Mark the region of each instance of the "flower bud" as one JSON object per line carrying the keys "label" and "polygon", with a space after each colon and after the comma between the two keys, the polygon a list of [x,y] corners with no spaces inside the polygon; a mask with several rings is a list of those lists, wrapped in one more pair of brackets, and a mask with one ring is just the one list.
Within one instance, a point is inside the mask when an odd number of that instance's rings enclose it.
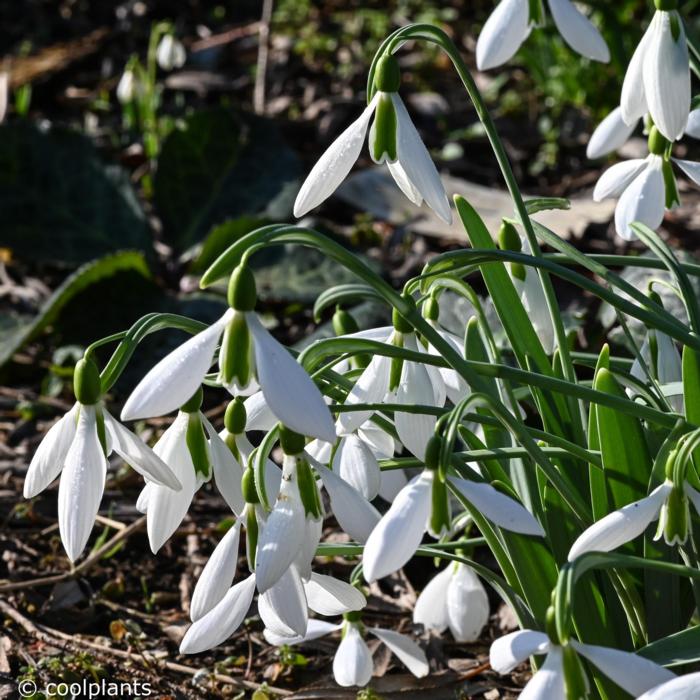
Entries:
{"label": "flower bud", "polygon": [[399,65],[397,59],[392,54],[385,54],[378,59],[375,70],[374,84],[377,89],[382,92],[398,92],[400,85],[401,78]]}
{"label": "flower bud", "polygon": [[[509,222],[504,221],[499,229],[498,240],[499,249],[504,250],[518,252],[522,251],[522,243],[519,235],[514,225]],[[525,266],[520,263],[514,262],[510,264],[510,271],[512,276],[517,279],[524,281],[526,276],[526,271]]]}
{"label": "flower bud", "polygon": [[224,425],[227,431],[234,435],[239,435],[244,432],[247,420],[247,414],[244,402],[240,397],[236,397],[228,404],[224,418]]}
{"label": "flower bud", "polygon": [[84,405],[92,405],[98,402],[102,394],[101,381],[99,371],[95,363],[89,358],[81,358],[76,365],[74,375],[74,393],[78,402]]}
{"label": "flower bud", "polygon": [[232,272],[229,282],[227,299],[230,307],[238,311],[247,312],[254,310],[257,300],[256,284],[254,275],[247,263],[241,263]]}
{"label": "flower bud", "polygon": [[295,456],[300,454],[303,452],[305,445],[305,437],[291,430],[282,424],[280,427],[280,444],[284,453],[290,456]]}
{"label": "flower bud", "polygon": [[182,67],[186,60],[186,52],[182,43],[171,34],[165,34],[160,41],[156,51],[156,60],[161,69],[168,71]]}

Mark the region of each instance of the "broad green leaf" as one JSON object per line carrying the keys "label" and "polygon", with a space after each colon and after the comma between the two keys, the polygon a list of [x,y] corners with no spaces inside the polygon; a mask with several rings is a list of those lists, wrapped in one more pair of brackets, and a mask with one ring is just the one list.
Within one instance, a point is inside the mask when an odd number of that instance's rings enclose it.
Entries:
{"label": "broad green leaf", "polygon": [[639,650],[638,654],[659,664],[671,667],[700,662],[700,624],[684,630],[651,643]]}
{"label": "broad green leaf", "polygon": [[141,253],[128,251],[105,257],[82,266],[62,283],[44,303],[35,317],[18,317],[0,316],[0,324],[3,328],[2,339],[0,343],[0,366],[8,361],[15,352],[57,318],[62,308],[77,295],[95,283],[122,271],[132,270],[150,279],[150,273]]}
{"label": "broad green leaf", "polygon": [[2,223],[0,246],[8,248],[18,257],[29,261],[76,265],[125,249],[148,251],[152,250],[152,241],[145,218],[126,173],[119,167],[105,163],[88,138],[62,128],[41,129],[25,121],[0,126],[0,219]]}

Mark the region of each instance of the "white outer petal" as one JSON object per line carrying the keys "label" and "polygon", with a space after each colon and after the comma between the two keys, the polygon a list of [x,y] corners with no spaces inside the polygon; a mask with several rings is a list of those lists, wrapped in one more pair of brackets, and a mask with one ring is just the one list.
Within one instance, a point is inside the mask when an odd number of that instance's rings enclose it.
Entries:
{"label": "white outer petal", "polygon": [[636,654],[596,645],[584,644],[572,639],[571,644],[578,653],[589,661],[600,671],[617,685],[635,697],[652,688],[675,678],[675,674],[659,665]]}
{"label": "white outer petal", "polygon": [[513,282],[533,325],[537,332],[546,353],[550,356],[555,350],[556,338],[552,320],[548,307],[542,283],[536,270],[526,266],[524,281],[513,277]]}
{"label": "white outer petal", "polygon": [[[457,371],[452,369],[440,367],[441,368],[435,368],[441,375],[447,396],[455,405],[469,394],[469,386]],[[435,330],[439,333],[442,338],[447,342],[462,356],[464,355],[464,344],[462,339],[434,324]],[[428,353],[435,355],[442,355],[432,345],[428,345]],[[437,405],[441,405],[439,401]]]}
{"label": "white outer petal", "polygon": [[449,625],[449,619],[447,607],[447,591],[453,575],[453,564],[448,561],[448,566],[431,579],[418,597],[413,612],[413,623],[421,624],[427,629],[443,632]]}
{"label": "white outer petal", "polygon": [[421,205],[423,201],[423,196],[413,185],[400,162],[398,160],[392,163],[387,161],[387,165],[394,180],[403,193],[411,202],[417,206]]}
{"label": "white outer petal", "polygon": [[[215,429],[206,417],[202,415],[203,422],[209,437],[209,446],[212,463],[214,479],[218,490],[235,515],[240,517],[245,506],[245,501],[242,494],[241,482],[243,474],[243,469],[219,433]],[[227,433],[222,430],[223,435]]]}
{"label": "white outer petal", "polygon": [[679,38],[674,40],[671,29],[671,12],[663,12],[657,11],[654,20],[653,38],[649,43],[644,61],[643,72],[644,87],[649,113],[660,132],[671,141],[681,138],[685,130],[690,110],[691,96],[690,72],[688,51],[683,22],[677,12],[675,13],[680,29]]}
{"label": "white outer petal", "polygon": [[489,484],[470,481],[455,477],[449,480],[481,514],[495,524],[505,529],[523,534],[538,536],[544,536],[545,532],[542,527],[532,514],[522,505],[508,496],[502,493]]}
{"label": "white outer petal", "polygon": [[700,108],[696,108],[698,109],[691,110],[685,130],[685,134],[692,137],[696,139],[700,139]]}
{"label": "white outer petal", "polygon": [[622,194],[615,210],[615,228],[619,236],[626,240],[632,240],[635,236],[629,225],[636,221],[643,223],[653,230],[657,229],[663,221],[665,206],[665,185],[661,168],[661,157],[653,156],[648,167],[641,172]]}
{"label": "white outer petal", "polygon": [[361,115],[336,139],[315,164],[302,186],[295,201],[294,208],[294,216],[298,218],[317,206],[330,196],[342,182],[346,178],[360,154],[370,120],[375,109],[380,94],[377,94],[363,111]]}
{"label": "white outer petal", "polygon": [[318,614],[326,616],[336,616],[347,612],[360,610],[365,607],[367,601],[361,591],[347,583],[334,578],[330,576],[313,573],[309,581],[304,584],[308,607]]}
{"label": "white outer petal", "polygon": [[598,180],[594,189],[593,198],[596,202],[608,198],[618,198],[647,165],[649,159],[632,159],[615,164],[607,169]]}
{"label": "white outer petal", "polygon": [[368,684],[372,676],[373,669],[372,656],[356,625],[351,623],[347,623],[344,636],[339,645],[333,661],[333,672],[336,682],[343,687],[358,686],[364,686]]}
{"label": "white outer petal", "polygon": [[165,462],[147,445],[143,441],[104,410],[105,428],[111,438],[113,451],[117,453],[123,460],[146,479],[156,484],[176,490],[180,490],[183,486]]}
{"label": "white outer petal", "polygon": [[478,70],[487,70],[501,65],[509,60],[517,51],[530,33],[529,18],[529,8],[527,0],[502,0],[486,21],[477,42],[476,55]]}
{"label": "white outer petal", "polygon": [[568,45],[579,54],[590,59],[606,63],[611,59],[608,47],[600,32],[590,20],[578,10],[570,0],[548,0],[551,13],[558,30]]}
{"label": "white outer petal", "polygon": [[658,377],[661,384],[668,384],[682,381],[682,362],[680,354],[672,339],[664,333],[656,331],[657,344],[658,348]]}
{"label": "white outer petal", "polygon": [[673,162],[680,167],[687,177],[691,179],[693,183],[700,186],[700,163],[693,161],[673,158]]}
{"label": "white outer petal", "polygon": [[653,490],[651,494],[644,498],[629,504],[607,515],[593,524],[579,536],[570,549],[567,560],[571,561],[582,554],[591,551],[611,551],[642,534],[651,522],[657,519],[661,508],[671,488],[670,484],[664,483]]}
{"label": "white outer petal", "polygon": [[559,699],[563,700],[566,696],[562,651],[560,647],[552,646],[543,665],[534,675],[520,695],[519,700],[552,700]]}
{"label": "white outer petal", "polygon": [[259,391],[248,397],[244,402],[247,419],[245,429],[247,431],[259,430],[260,431],[268,431],[276,425],[277,419],[272,412],[266,402],[263,393]]}
{"label": "white outer petal", "polygon": [[241,524],[239,519],[227,532],[217,545],[206,564],[197,582],[192,596],[190,608],[190,616],[193,622],[200,619],[218,604],[223,598],[234,580],[237,565]]}
{"label": "white outer petal", "polygon": [[617,106],[600,123],[593,132],[587,146],[586,155],[588,159],[598,159],[616,151],[624,145],[637,127],[638,121],[634,120],[629,125],[623,120],[621,107]]}
{"label": "white outer petal", "polygon": [[368,420],[358,430],[358,434],[365,443],[370,447],[377,458],[391,458],[395,450],[394,438],[382,428]]}
{"label": "white outer petal", "polygon": [[121,420],[132,420],[164,415],[180,407],[190,399],[200,386],[213,361],[217,345],[225,326],[233,312],[229,309],[220,319],[207,329],[194,336],[181,345],[156,364],[139,383],[129,397],[121,413]]}
{"label": "white outer petal", "polygon": [[425,469],[421,474],[415,477],[397,496],[392,505],[371,533],[365,546],[363,558],[363,570],[365,579],[370,583],[395,572],[407,563],[415,553],[420,544],[426,529],[431,507],[431,491],[434,474]]}
{"label": "white outer petal", "polygon": [[66,414],[49,429],[39,445],[31,461],[24,481],[23,494],[26,499],[32,498],[44,490],[60,473],[64,466],[65,460],[76,433],[77,403]]}
{"label": "white outer petal", "polygon": [[462,642],[469,642],[478,640],[481,633],[489,618],[489,606],[488,595],[477,575],[467,566],[463,564],[458,564],[451,578],[451,582],[447,591],[446,602],[450,629],[455,640]]}
{"label": "white outer petal", "polygon": [[381,498],[388,502],[392,502],[399,492],[405,487],[408,482],[406,475],[403,469],[393,469],[389,470],[385,470],[381,472],[381,479],[380,488],[378,494]]}
{"label": "white outer petal", "polygon": [[220,602],[209,612],[190,626],[181,643],[179,651],[184,654],[198,653],[212,648],[220,644],[233,634],[243,621],[250,607],[255,591],[255,573],[251,575],[231,588]]}
{"label": "white outer petal", "polygon": [[374,499],[379,491],[381,479],[381,471],[376,458],[369,447],[356,434],[350,434],[342,438],[335,454],[333,468],[339,475],[365,498],[370,501]]}
{"label": "white outer petal", "polygon": [[308,621],[307,603],[301,579],[298,572],[294,566],[290,566],[276,583],[258,597],[258,611],[265,626],[273,633],[280,636],[298,636],[302,637],[306,634]]}
{"label": "white outer petal", "polygon": [[412,640],[406,636],[391,630],[387,630],[374,627],[367,630],[379,639],[397,656],[413,675],[419,678],[424,677],[429,674],[429,665],[424,651]]}
{"label": "white outer petal", "polygon": [[317,639],[338,630],[342,628],[342,624],[334,624],[315,619],[309,619],[306,634],[302,636],[296,635],[292,637],[275,634],[266,628],[262,633],[267,642],[276,646],[299,644]]}
{"label": "white outer petal", "polygon": [[87,542],[93,527],[103,493],[107,467],[107,462],[97,434],[95,407],[81,405],[75,436],[67,455],[59,486],[58,501],[58,516],[60,536],[69,559],[73,562],[79,557]]}
{"label": "white outer petal", "polygon": [[450,205],[439,174],[433,161],[428,151],[416,129],[399,95],[395,93],[390,93],[397,119],[396,143],[398,160],[401,168],[415,191],[419,192],[425,201],[442,220],[449,224],[452,220]]}
{"label": "white outer petal", "polygon": [[319,389],[304,369],[292,356],[286,348],[273,338],[260,322],[255,312],[250,312],[245,315],[253,339],[257,377],[267,404],[274,415],[285,425],[294,431],[306,436],[314,437],[330,442],[335,442],[335,425],[329,410]]}
{"label": "white outer petal", "polygon": [[639,697],[637,700],[700,700],[700,672],[696,672],[681,676],[648,691]]}
{"label": "white outer petal", "polygon": [[647,113],[648,109],[644,86],[644,79],[643,74],[645,57],[648,51],[648,46],[651,40],[657,15],[655,14],[651,23],[642,37],[628,65],[622,87],[620,105],[623,120],[630,125],[635,123]]}
{"label": "white outer petal", "polygon": [[700,514],[700,492],[693,488],[690,484],[686,482],[684,486],[685,486],[685,492],[687,496],[693,505],[699,516]]}
{"label": "white outer petal", "polygon": [[314,463],[313,466],[320,476],[327,491],[330,499],[331,509],[341,528],[352,538],[361,543],[365,543],[373,530],[381,518],[379,512],[358,492],[336,474],[319,463]]}
{"label": "white outer petal", "polygon": [[547,635],[541,632],[532,630],[521,630],[507,634],[495,640],[490,647],[490,664],[495,671],[500,674],[508,673],[531,656],[547,653],[550,649],[551,644]]}
{"label": "white outer petal", "polygon": [[147,511],[147,531],[152,552],[156,553],[177,529],[186,515],[197,488],[196,477],[193,463],[186,445],[186,433],[188,421],[188,414],[180,412],[173,423],[164,433],[154,447],[155,452],[171,469],[182,485],[182,490],[176,491],[153,483],[149,484]]}

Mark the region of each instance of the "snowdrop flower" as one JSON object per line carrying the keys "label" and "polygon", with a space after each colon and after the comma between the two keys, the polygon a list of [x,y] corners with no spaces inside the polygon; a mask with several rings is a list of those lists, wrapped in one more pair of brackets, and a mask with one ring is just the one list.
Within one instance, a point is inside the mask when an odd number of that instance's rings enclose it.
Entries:
{"label": "snowdrop flower", "polygon": [[431,579],[419,596],[414,609],[413,620],[415,624],[423,624],[426,629],[434,630],[440,633],[449,628],[456,641],[469,642],[477,640],[489,618],[489,604],[487,594],[479,579],[471,568],[460,562],[449,562],[447,567]]}
{"label": "snowdrop flower", "polygon": [[670,141],[679,139],[686,128],[691,102],[690,70],[687,44],[683,22],[676,8],[678,4],[673,0],[655,0],[657,9],[630,62],[623,84],[620,104],[624,121],[630,125],[648,113],[663,136]]}
{"label": "snowdrop flower", "polygon": [[318,620],[310,620],[306,635],[291,637],[284,637],[266,629],[263,634],[268,642],[277,646],[286,645],[301,644],[341,630],[342,637],[334,658],[333,672],[336,683],[342,687],[365,686],[370,682],[373,671],[372,655],[363,637],[363,631],[370,633],[387,646],[416,677],[425,677],[429,671],[427,659],[422,649],[410,638],[394,631],[371,627],[362,627],[357,614],[350,613],[345,615],[344,622],[336,625]]}
{"label": "snowdrop flower", "polygon": [[637,698],[637,700],[700,700],[700,672],[695,672],[674,678],[649,690]]}
{"label": "snowdrop flower", "polygon": [[[415,477],[399,492],[389,509],[371,533],[365,546],[363,557],[363,570],[365,578],[370,583],[393,573],[403,567],[416,552],[426,531],[437,539],[442,532],[437,528],[446,528],[450,521],[446,487],[437,477],[435,468],[425,468],[421,474]],[[477,510],[485,517],[504,529],[525,534],[543,536],[544,531],[537,521],[523,506],[486,483],[478,483],[451,477],[449,482]],[[427,464],[432,464],[431,454],[437,454],[439,446],[436,438],[428,448]],[[433,506],[437,503],[444,503],[447,512],[439,514]]]}
{"label": "snowdrop flower", "polygon": [[184,64],[186,60],[186,52],[182,43],[171,34],[167,33],[161,38],[156,51],[156,60],[161,69],[166,71],[170,71],[176,68],[181,68]]}
{"label": "snowdrop flower", "polygon": [[579,657],[584,658],[617,685],[634,697],[675,677],[672,672],[636,654],[606,647],[587,644],[572,640],[562,646],[543,632],[528,630],[521,630],[501,637],[492,644],[490,651],[490,662],[493,669],[500,674],[508,673],[531,656],[546,654],[545,662],[528,683],[520,696],[529,700],[566,700],[570,697],[587,697],[590,690],[588,680]]}
{"label": "snowdrop flower", "polygon": [[587,145],[586,156],[590,159],[598,159],[616,151],[624,145],[636,129],[639,119],[634,119],[629,124],[622,118],[622,108],[618,106],[607,115],[595,129]]}
{"label": "snowdrop flower", "polygon": [[317,386],[283,346],[264,328],[253,309],[256,302],[255,280],[249,268],[244,263],[233,271],[229,288],[229,309],[209,328],[195,335],[164,358],[148,372],[131,394],[122,411],[122,419],[143,418],[166,414],[185,403],[200,386],[213,361],[219,339],[223,338],[219,355],[220,380],[235,393],[248,393],[253,385],[259,384],[268,407],[278,420],[296,432],[329,441],[335,441],[335,429],[331,415]]}
{"label": "snowdrop flower", "polygon": [[398,93],[400,82],[400,74],[397,59],[390,55],[384,55],[377,63],[374,83],[377,90],[369,104],[357,120],[344,131],[320,158],[303,184],[294,204],[294,215],[299,218],[326,200],[337,188],[347,176],[359,156],[373,115],[374,121],[369,131],[369,148],[371,157],[377,165],[386,162],[397,185],[410,201],[419,206],[425,200],[440,218],[450,224],[452,217],[449,202],[438,172],[409,115]]}
{"label": "snowdrop flower", "polygon": [[700,514],[700,494],[686,481],[681,488],[675,485],[668,477],[664,483],[657,487],[647,496],[608,514],[585,530],[572,545],[568,557],[570,561],[587,552],[594,551],[609,552],[640,536],[653,521],[659,521],[655,539],[659,539],[663,536],[668,545],[684,544],[687,538],[690,518],[689,501],[693,503],[695,510]]}
{"label": "snowdrop flower", "polygon": [[175,495],[182,487],[182,483],[161,458],[135,435],[112,417],[102,404],[99,372],[91,359],[82,359],[76,364],[74,384],[77,403],[48,432],[40,444],[30,464],[24,483],[24,498],[31,498],[43,491],[55,478],[61,475],[58,498],[58,516],[61,539],[69,559],[74,562],[83,551],[93,527],[103,493],[108,465],[107,459],[112,452],[117,454],[148,481]]}
{"label": "snowdrop flower", "polygon": [[143,95],[144,87],[140,79],[135,70],[131,67],[132,63],[131,61],[125,69],[121,76],[116,89],[116,97],[120,104],[127,105]]}
{"label": "snowdrop flower", "polygon": [[[533,26],[541,26],[544,22],[544,12],[540,0],[534,3],[529,0],[501,0],[486,22],[477,41],[476,53],[477,67],[481,70],[486,70],[500,66],[509,60],[518,50],[529,35]],[[549,8],[556,26],[566,43],[575,51],[587,58],[608,63],[610,56],[608,48],[598,29],[576,7],[570,0],[548,0]]]}
{"label": "snowdrop flower", "polygon": [[5,71],[0,71],[0,123],[3,122],[7,111],[9,90],[9,74]]}

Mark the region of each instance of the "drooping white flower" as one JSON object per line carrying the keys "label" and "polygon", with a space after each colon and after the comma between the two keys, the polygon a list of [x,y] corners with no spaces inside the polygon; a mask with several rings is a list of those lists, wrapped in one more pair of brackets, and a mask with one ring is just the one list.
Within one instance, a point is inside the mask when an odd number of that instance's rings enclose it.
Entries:
{"label": "drooping white flower", "polygon": [[181,68],[184,64],[186,60],[186,52],[182,43],[170,33],[166,33],[161,39],[156,50],[156,60],[161,69],[166,71],[170,71],[176,68]]}
{"label": "drooping white flower", "polygon": [[587,146],[586,155],[588,159],[598,159],[616,151],[625,144],[637,127],[639,119],[631,120],[629,124],[622,118],[622,108],[618,106],[605,117],[596,128],[591,136]]}
{"label": "drooping white flower", "polygon": [[[452,217],[449,202],[437,170],[398,93],[400,79],[396,59],[392,56],[383,56],[377,64],[377,77],[381,74],[392,75],[385,81],[380,77],[375,78],[376,93],[361,115],[341,134],[319,159],[303,184],[294,204],[294,215],[299,218],[326,200],[346,178],[359,156],[368,131],[370,155],[377,164],[386,162],[395,182],[410,201],[419,206],[425,201],[441,219],[450,224]],[[373,116],[374,124],[369,128]]]}
{"label": "drooping white flower", "polygon": [[[477,42],[476,57],[479,70],[486,70],[500,66],[513,56],[528,37],[533,27],[542,24],[544,20],[543,11],[540,2],[533,3],[528,0],[501,0],[486,22]],[[602,62],[608,62],[610,57],[607,45],[599,31],[586,16],[582,14],[570,0],[548,0],[549,8],[556,26],[562,37],[572,49],[585,57]],[[531,11],[535,8],[534,17]]]}
{"label": "drooping white flower", "polygon": [[700,492],[696,491],[689,483],[685,482],[682,489],[675,487],[671,481],[667,480],[657,487],[647,496],[608,514],[585,530],[572,545],[568,557],[570,561],[587,552],[594,551],[610,552],[641,535],[652,522],[659,520],[656,540],[663,536],[668,545],[685,542],[689,518],[688,503],[691,501],[696,511],[700,514]]}
{"label": "drooping white flower", "polygon": [[[279,421],[298,433],[331,441],[335,439],[333,420],[318,388],[304,370],[289,353],[263,326],[254,312],[244,312],[243,322],[247,326],[252,342],[253,358],[253,370],[269,408]],[[124,420],[164,415],[184,404],[199,388],[212,364],[218,343],[227,328],[242,313],[229,308],[211,327],[194,336],[169,354],[153,367],[136,387],[125,404],[122,414]],[[239,352],[248,352],[242,347]]]}
{"label": "drooping white flower", "polygon": [[487,593],[476,574],[467,566],[459,562],[449,562],[447,567],[432,578],[417,599],[413,615],[414,624],[423,624],[426,629],[442,632],[449,628],[455,640],[462,642],[476,641],[489,618],[489,605]]}
{"label": "drooping white flower", "polygon": [[[521,695],[529,700],[566,700],[568,696],[564,668],[564,654],[571,653],[583,657],[618,686],[635,697],[649,689],[674,678],[674,673],[636,654],[606,647],[586,644],[571,639],[567,648],[553,642],[542,632],[530,630],[521,630],[501,637],[492,644],[490,651],[490,662],[493,669],[500,674],[510,673],[514,668],[532,656],[546,654],[545,662],[528,683]],[[588,683],[584,675],[583,682]]]}
{"label": "drooping white flower", "polygon": [[[62,542],[70,560],[75,561],[84,549],[94,524],[103,493],[109,456],[113,452],[117,454],[148,481],[173,494],[181,490],[182,484],[174,472],[157,453],[112,417],[99,401],[91,406],[78,403],[50,429],[40,444],[30,464],[24,483],[24,498],[31,498],[40,493],[60,474],[58,518]],[[100,438],[98,423],[104,424],[104,445]]]}
{"label": "drooping white flower", "polygon": [[678,12],[657,10],[648,28],[642,38],[629,64],[623,85],[620,104],[624,121],[630,125],[648,113],[663,136],[671,141],[681,138],[687,124],[691,102],[690,72],[688,52],[683,22]]}
{"label": "drooping white flower", "polygon": [[346,619],[343,623],[335,625],[317,620],[310,620],[306,634],[294,637],[284,637],[266,629],[263,634],[268,642],[278,646],[300,644],[316,639],[342,629],[342,638],[335,655],[333,665],[334,678],[339,685],[346,687],[367,685],[371,679],[373,671],[372,655],[363,637],[363,631],[370,633],[382,642],[400,659],[413,675],[420,678],[428,675],[429,667],[425,653],[415,642],[406,636],[393,631],[372,627],[362,627],[359,622]]}
{"label": "drooping white flower", "polygon": [[637,700],[700,700],[700,672],[695,672],[674,678],[647,691],[638,697]]}
{"label": "drooping white flower", "polygon": [[122,74],[116,88],[116,97],[120,104],[127,105],[133,101],[143,93],[143,87],[135,72],[132,68],[127,67]]}

